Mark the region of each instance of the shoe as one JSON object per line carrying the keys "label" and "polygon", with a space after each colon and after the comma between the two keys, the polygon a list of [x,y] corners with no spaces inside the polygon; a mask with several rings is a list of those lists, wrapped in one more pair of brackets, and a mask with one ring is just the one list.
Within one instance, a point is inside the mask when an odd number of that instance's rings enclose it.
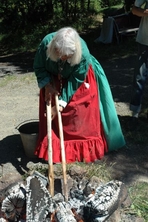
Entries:
{"label": "shoe", "polygon": [[138,124],[139,120],[139,119],[135,117],[131,117],[131,119],[129,125],[129,130],[134,131],[138,129],[139,123]]}

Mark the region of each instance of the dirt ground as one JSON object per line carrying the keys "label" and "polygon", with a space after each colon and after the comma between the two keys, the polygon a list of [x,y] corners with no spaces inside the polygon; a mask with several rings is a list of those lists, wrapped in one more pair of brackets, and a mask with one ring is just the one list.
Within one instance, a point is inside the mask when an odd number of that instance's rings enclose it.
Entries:
{"label": "dirt ground", "polygon": [[[1,118],[0,145],[0,190],[12,182],[20,179],[29,169],[30,165],[35,164],[41,164],[38,159],[30,159],[25,155],[20,136],[17,128],[25,121],[38,119],[38,92],[39,92],[35,78],[29,76],[33,75],[32,64],[35,53],[25,53],[23,54],[0,56],[0,114]],[[128,56],[118,57],[107,59],[103,59],[99,56],[99,52],[98,48],[94,48],[93,53],[94,55],[99,61],[103,67],[111,87],[117,111],[121,124],[124,124],[124,133],[129,129],[126,128],[131,114],[129,110],[130,89],[132,76],[135,64],[136,58],[135,54]],[[126,147],[113,152],[108,153],[103,159],[109,166],[113,165],[113,177],[123,181],[129,186],[136,181],[143,181],[148,182],[148,147],[147,143],[141,144],[126,140]],[[4,78],[9,75],[14,76],[14,80],[9,82],[3,86]]]}

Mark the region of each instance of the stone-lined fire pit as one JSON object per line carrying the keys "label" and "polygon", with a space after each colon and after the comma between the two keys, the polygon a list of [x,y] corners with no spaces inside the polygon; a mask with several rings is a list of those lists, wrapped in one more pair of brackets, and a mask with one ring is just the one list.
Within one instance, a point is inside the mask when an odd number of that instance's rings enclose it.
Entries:
{"label": "stone-lined fire pit", "polygon": [[55,178],[55,194],[52,198],[47,188],[48,186],[48,181],[46,177],[35,171],[31,176],[27,177],[25,184],[21,183],[14,184],[10,187],[5,192],[1,198],[1,215],[0,222],[4,221],[37,222],[44,222],[48,221],[53,222],[100,222],[107,221],[112,218],[114,219],[109,221],[119,222],[119,214],[117,219],[115,213],[128,198],[127,191],[125,185],[120,181],[115,180],[104,183],[97,177],[93,176],[93,177],[89,179],[85,177],[85,172],[78,167],[80,169],[71,169],[71,173],[67,176],[68,188],[68,200],[66,203],[63,193],[63,179],[60,175],[58,178]]}

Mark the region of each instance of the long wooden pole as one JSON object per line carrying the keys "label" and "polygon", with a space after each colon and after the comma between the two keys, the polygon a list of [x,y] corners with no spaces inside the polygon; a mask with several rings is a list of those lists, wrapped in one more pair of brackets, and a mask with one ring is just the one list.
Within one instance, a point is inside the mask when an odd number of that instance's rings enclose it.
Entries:
{"label": "long wooden pole", "polygon": [[57,113],[58,119],[59,134],[60,140],[61,151],[62,167],[63,173],[63,177],[64,185],[63,183],[64,194],[65,200],[68,201],[68,191],[67,184],[66,169],[66,165],[65,150],[64,143],[63,130],[62,121],[61,114],[59,110],[59,106],[58,95],[55,95],[55,101]]}
{"label": "long wooden pole", "polygon": [[52,197],[53,195],[54,197],[54,177],[53,162],[52,147],[52,128],[51,123],[52,125],[51,112],[51,101],[49,105],[48,104],[46,105],[47,117],[47,133],[48,137],[47,135],[48,139],[48,171],[49,187],[49,191]]}

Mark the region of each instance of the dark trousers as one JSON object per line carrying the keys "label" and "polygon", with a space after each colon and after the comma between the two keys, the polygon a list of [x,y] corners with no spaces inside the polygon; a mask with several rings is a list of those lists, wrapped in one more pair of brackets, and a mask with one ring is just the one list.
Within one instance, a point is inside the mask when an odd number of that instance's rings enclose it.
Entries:
{"label": "dark trousers", "polygon": [[139,113],[141,109],[142,97],[143,97],[144,89],[145,84],[148,76],[148,46],[140,44],[138,44],[138,53],[135,70],[134,73],[133,83],[132,88],[132,95],[130,103],[130,110],[136,113]]}

